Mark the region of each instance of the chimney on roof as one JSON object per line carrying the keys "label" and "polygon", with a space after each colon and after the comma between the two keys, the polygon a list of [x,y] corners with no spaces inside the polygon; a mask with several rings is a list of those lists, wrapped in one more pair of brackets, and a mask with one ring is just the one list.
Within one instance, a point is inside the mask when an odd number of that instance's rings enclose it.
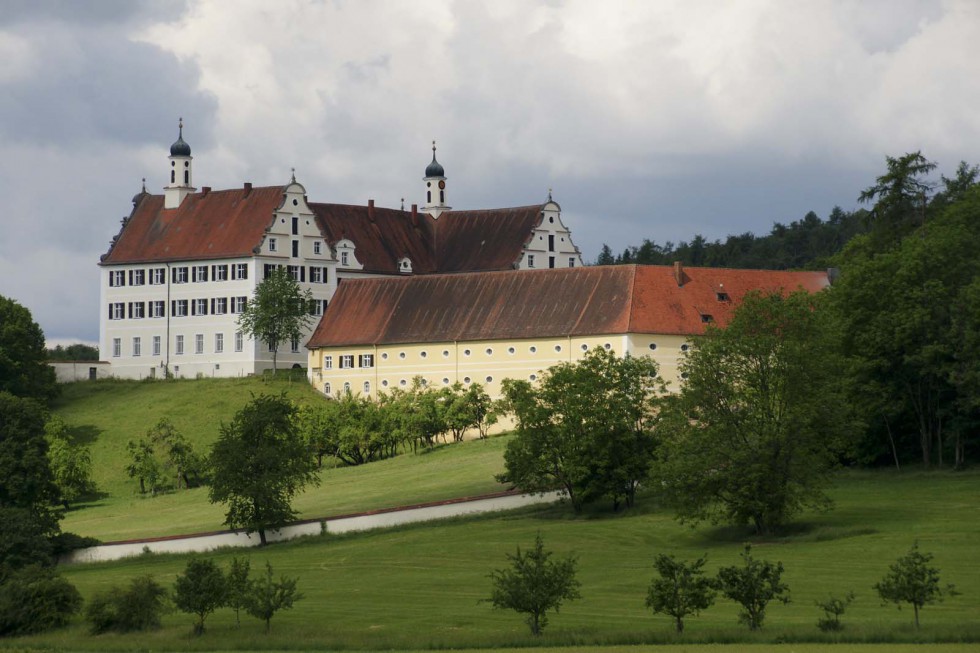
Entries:
{"label": "chimney on roof", "polygon": [[251,182],[244,182],[244,197],[248,197],[252,190],[253,186]]}
{"label": "chimney on roof", "polygon": [[370,221],[374,223],[375,215],[375,204],[374,199],[369,199],[367,205],[368,216]]}
{"label": "chimney on roof", "polygon": [[203,197],[207,196],[212,189],[211,187],[207,186],[203,186],[202,189],[202,197]]}
{"label": "chimney on roof", "polygon": [[683,266],[681,261],[675,261],[673,268],[673,275],[678,286],[681,287],[684,285],[684,275]]}
{"label": "chimney on roof", "polygon": [[412,222],[413,226],[418,227],[419,223],[418,216],[418,206],[414,202],[411,206],[411,214]]}

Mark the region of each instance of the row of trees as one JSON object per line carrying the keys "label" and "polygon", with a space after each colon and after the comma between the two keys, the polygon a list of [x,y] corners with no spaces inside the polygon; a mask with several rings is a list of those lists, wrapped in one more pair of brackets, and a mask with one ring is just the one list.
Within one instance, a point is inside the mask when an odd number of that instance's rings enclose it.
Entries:
{"label": "row of trees", "polygon": [[[781,562],[774,563],[753,557],[750,545],[746,545],[741,556],[743,563],[720,568],[714,578],[705,575],[706,555],[690,563],[666,554],[656,555],[654,566],[658,575],[650,582],[645,603],[655,613],[672,617],[677,633],[683,632],[685,619],[712,606],[718,593],[740,605],[739,621],[754,631],[763,626],[768,605],[774,601],[790,603],[789,588],[782,580],[784,568]],[[488,601],[494,608],[512,610],[524,615],[532,634],[539,636],[548,622],[548,612],[559,612],[563,603],[581,598],[581,584],[576,578],[576,560],[571,557],[553,560],[553,553],[545,549],[539,533],[532,548],[506,555],[511,566],[491,571],[492,592]],[[914,607],[915,627],[919,628],[919,612],[925,605],[941,602],[944,597],[958,594],[953,585],[940,586],[939,569],[931,566],[932,554],[920,552],[917,542],[909,552],[892,564],[884,577],[872,587],[884,603],[908,604]],[[843,598],[830,597],[815,603],[824,614],[816,624],[823,631],[838,631],[844,628],[840,619],[856,596],[849,591]]]}
{"label": "row of trees", "polygon": [[776,222],[768,235],[756,236],[750,232],[729,236],[724,240],[709,241],[699,234],[689,241],[659,243],[645,238],[639,246],[626,247],[620,254],[614,254],[607,244],[603,246],[596,261],[596,265],[637,264],[670,265],[677,260],[691,266],[757,269],[821,269],[855,236],[868,231],[867,211],[862,209],[852,213],[835,206],[824,222],[811,210],[802,219],[786,225]]}

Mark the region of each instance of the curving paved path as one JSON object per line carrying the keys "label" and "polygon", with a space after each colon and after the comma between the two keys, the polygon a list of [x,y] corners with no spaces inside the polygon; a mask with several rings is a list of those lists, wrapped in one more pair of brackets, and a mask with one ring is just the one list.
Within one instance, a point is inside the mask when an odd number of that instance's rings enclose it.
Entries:
{"label": "curving paved path", "polygon": [[[442,501],[296,522],[276,531],[267,531],[267,541],[272,542],[286,540],[302,536],[329,533],[337,534],[388,527],[409,523],[435,520],[464,515],[506,510],[534,504],[554,502],[560,497],[558,492],[536,495],[502,492],[493,494]],[[76,550],[62,557],[58,562],[65,564],[107,561],[138,555],[148,551],[155,553],[176,553],[203,552],[222,547],[254,547],[260,544],[257,532],[249,535],[242,531],[236,530],[121,541]]]}

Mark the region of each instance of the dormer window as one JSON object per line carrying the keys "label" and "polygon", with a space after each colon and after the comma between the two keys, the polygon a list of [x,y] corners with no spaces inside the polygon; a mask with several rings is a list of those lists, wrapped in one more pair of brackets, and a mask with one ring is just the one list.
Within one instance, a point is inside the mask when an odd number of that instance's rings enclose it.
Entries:
{"label": "dormer window", "polygon": [[704,323],[710,323],[714,321],[714,319],[712,315],[708,314],[701,314],[701,322]]}
{"label": "dormer window", "polygon": [[341,265],[346,266],[350,265],[349,264],[349,252],[343,251],[345,252],[341,252]]}
{"label": "dormer window", "polygon": [[716,291],[716,297],[719,302],[727,302],[731,301],[729,296],[726,292],[720,291]]}

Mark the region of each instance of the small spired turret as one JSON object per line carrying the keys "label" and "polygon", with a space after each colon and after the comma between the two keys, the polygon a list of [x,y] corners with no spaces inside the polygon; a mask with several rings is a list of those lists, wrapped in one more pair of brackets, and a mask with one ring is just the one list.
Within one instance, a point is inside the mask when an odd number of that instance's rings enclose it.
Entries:
{"label": "small spired turret", "polygon": [[446,200],[446,179],[444,167],[436,160],[436,145],[434,140],[432,146],[433,153],[432,162],[426,167],[424,180],[426,184],[426,201],[422,211],[429,214],[434,218],[438,218],[441,213],[451,209]]}
{"label": "small spired turret", "polygon": [[180,118],[178,139],[171,145],[169,161],[170,165],[169,175],[170,183],[165,188],[165,200],[164,205],[166,209],[170,209],[179,207],[184,198],[196,190],[192,185],[192,159],[190,145],[184,141],[182,134],[182,118]]}

